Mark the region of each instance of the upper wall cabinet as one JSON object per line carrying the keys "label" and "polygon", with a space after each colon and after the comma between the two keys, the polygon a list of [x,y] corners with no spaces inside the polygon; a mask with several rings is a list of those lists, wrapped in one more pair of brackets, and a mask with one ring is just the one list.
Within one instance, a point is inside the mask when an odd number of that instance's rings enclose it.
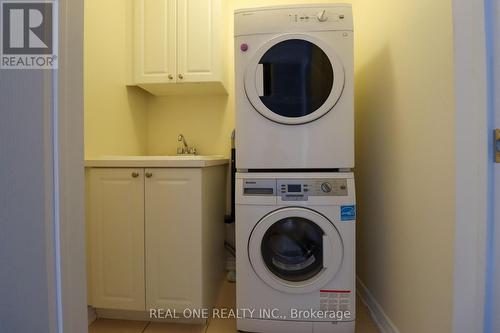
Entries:
{"label": "upper wall cabinet", "polygon": [[135,0],[134,15],[134,36],[133,85],[137,85],[155,95],[184,94],[202,93],[207,94],[217,94],[226,93],[224,68],[226,55],[226,50],[223,43],[224,29],[222,17],[222,0]]}

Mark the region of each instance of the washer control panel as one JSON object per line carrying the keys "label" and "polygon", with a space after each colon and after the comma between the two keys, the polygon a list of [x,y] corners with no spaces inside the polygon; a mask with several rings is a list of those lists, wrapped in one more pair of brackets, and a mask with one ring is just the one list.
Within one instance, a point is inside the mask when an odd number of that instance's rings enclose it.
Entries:
{"label": "washer control panel", "polygon": [[276,195],[276,179],[245,179],[243,183],[243,195],[262,196],[272,196]]}
{"label": "washer control panel", "polygon": [[277,182],[277,191],[284,201],[291,201],[295,200],[302,201],[305,197],[312,196],[348,196],[347,179],[306,179],[308,180],[300,179],[279,179]]}
{"label": "washer control panel", "polygon": [[272,196],[276,195],[281,197],[283,201],[306,201],[309,196],[348,196],[347,179],[341,178],[337,178],[333,179],[279,179],[275,180],[271,179],[244,179],[243,195]]}

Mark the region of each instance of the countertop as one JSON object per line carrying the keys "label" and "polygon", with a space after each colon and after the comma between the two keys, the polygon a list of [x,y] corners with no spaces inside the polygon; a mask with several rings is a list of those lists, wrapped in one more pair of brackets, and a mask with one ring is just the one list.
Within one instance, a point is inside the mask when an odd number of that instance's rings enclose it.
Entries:
{"label": "countertop", "polygon": [[141,167],[146,168],[150,167],[155,168],[200,168],[229,164],[229,159],[223,156],[217,155],[213,155],[205,156],[199,155],[193,156],[187,155],[185,156],[104,156],[100,158],[85,160],[85,167],[111,167],[115,168],[126,167]]}

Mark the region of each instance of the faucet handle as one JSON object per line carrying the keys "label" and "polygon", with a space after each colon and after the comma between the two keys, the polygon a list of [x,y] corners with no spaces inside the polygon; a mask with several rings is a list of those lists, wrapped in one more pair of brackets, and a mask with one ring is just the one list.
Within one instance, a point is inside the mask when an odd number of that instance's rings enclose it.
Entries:
{"label": "faucet handle", "polygon": [[196,155],[197,153],[197,152],[196,148],[193,147],[189,148],[189,149],[188,153],[192,155]]}

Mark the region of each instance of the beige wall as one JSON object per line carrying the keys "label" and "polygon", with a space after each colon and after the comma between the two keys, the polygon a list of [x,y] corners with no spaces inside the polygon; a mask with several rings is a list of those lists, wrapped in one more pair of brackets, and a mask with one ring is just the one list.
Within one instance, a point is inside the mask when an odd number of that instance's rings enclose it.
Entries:
{"label": "beige wall", "polygon": [[[355,20],[356,94],[356,170],[359,212],[358,233],[358,274],[401,333],[442,333],[451,331],[453,241],[454,227],[454,125],[451,0],[353,0]],[[117,153],[146,151],[150,154],[173,154],[177,146],[176,134],[183,133],[191,144],[199,148],[200,154],[229,154],[229,135],[234,125],[233,76],[229,80],[229,96],[191,97],[148,97],[145,114],[143,96],[135,91],[131,100],[121,79],[99,75],[110,70],[122,76],[123,61],[106,54],[111,59],[92,71],[96,87],[88,89],[87,98],[96,103],[86,107],[86,121],[93,125],[86,130],[86,144],[93,153]],[[232,11],[236,8],[262,5],[306,2],[288,0],[228,1],[228,71],[233,73],[232,34]],[[116,26],[106,32],[87,27],[97,39],[91,43],[103,48],[112,39],[116,49],[123,50],[123,39],[117,40],[108,36],[117,34],[123,37],[123,21],[115,16]],[[104,16],[115,10],[121,0],[99,2],[99,7],[92,6],[93,22],[107,23]],[[86,53],[87,63],[97,61],[93,59]],[[104,86],[112,92],[103,91]]]}
{"label": "beige wall", "polygon": [[220,154],[229,155],[230,134],[234,127],[233,99],[226,96],[180,96],[156,97],[152,96],[148,102],[148,153],[152,155],[165,154],[175,154],[178,146],[177,136],[182,133],[186,138],[188,144],[196,147],[199,154],[205,155]]}
{"label": "beige wall", "polygon": [[418,0],[361,1],[357,7],[356,134],[356,157],[359,214],[358,235],[358,274],[399,330],[405,333],[438,333],[451,332],[455,173],[454,130],[452,27],[451,1]]}
{"label": "beige wall", "polygon": [[130,27],[127,23],[128,7],[131,0],[85,0],[84,82],[85,114],[85,157],[89,158],[113,154],[129,155],[146,153],[146,125],[147,115],[146,104],[147,94],[138,88],[125,86],[130,67],[128,62]]}

